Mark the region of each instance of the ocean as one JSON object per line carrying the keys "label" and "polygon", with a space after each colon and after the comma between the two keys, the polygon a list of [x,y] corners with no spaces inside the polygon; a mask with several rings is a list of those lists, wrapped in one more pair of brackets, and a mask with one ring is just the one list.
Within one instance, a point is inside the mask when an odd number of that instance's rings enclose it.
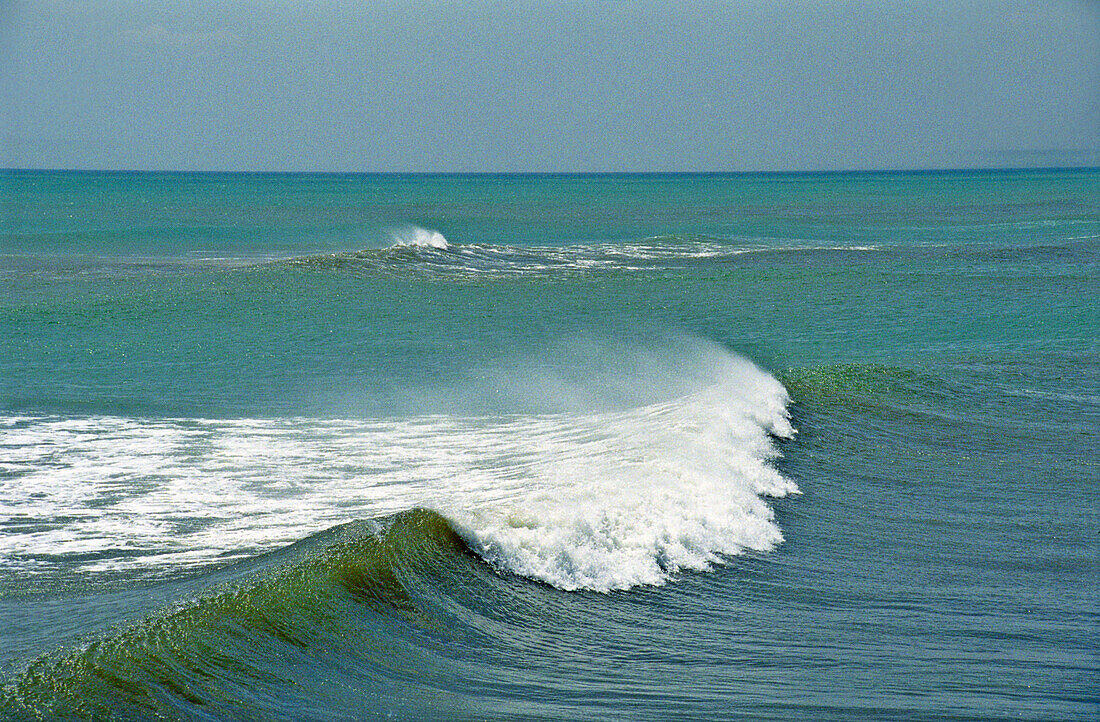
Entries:
{"label": "ocean", "polygon": [[15,720],[845,720],[849,719],[1096,720],[1100,702],[1100,170],[1062,170],[712,175],[327,175],[5,171],[0,174],[0,718]]}

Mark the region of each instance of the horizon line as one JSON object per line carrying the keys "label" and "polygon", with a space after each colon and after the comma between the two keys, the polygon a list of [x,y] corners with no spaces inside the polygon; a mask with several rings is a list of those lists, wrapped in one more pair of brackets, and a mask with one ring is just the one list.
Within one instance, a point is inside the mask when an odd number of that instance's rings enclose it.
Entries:
{"label": "horizon line", "polygon": [[0,167],[0,173],[49,173],[147,175],[215,175],[290,176],[457,177],[588,177],[641,176],[657,177],[696,176],[785,176],[947,174],[1091,171],[1100,170],[1100,165],[1065,166],[1009,166],[909,168],[797,170],[640,171],[339,171],[303,170],[127,169],[32,167]]}

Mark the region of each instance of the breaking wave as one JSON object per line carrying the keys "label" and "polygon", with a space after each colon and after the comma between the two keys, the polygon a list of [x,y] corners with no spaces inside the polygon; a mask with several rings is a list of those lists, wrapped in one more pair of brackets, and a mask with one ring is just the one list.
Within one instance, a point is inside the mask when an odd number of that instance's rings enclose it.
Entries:
{"label": "breaking wave", "polygon": [[[10,418],[0,425],[0,443],[10,452],[2,467],[10,483],[0,485],[0,504],[9,511],[8,533],[0,537],[0,566],[23,585],[67,570],[76,575],[117,574],[156,575],[220,564],[276,549],[333,526],[424,507],[446,517],[467,546],[495,567],[564,589],[612,590],[663,583],[681,570],[703,570],[744,549],[768,550],[783,538],[763,497],[788,495],[798,488],[771,465],[778,453],[772,438],[791,436],[785,387],[751,362],[702,341],[690,350],[691,364],[654,356],[676,397],[625,408],[596,411],[588,388],[571,411],[484,416],[447,414],[371,419],[146,419],[110,416]],[[538,382],[527,368],[512,371],[531,386],[529,393],[564,397],[571,393],[559,378]],[[654,384],[659,375],[651,370],[633,383]]]}

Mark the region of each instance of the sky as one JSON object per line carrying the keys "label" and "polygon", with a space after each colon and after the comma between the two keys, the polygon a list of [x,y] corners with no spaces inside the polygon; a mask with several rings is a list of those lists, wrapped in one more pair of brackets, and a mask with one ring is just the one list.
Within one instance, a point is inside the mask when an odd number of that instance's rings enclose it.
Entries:
{"label": "sky", "polygon": [[1100,166],[1100,0],[868,0],[759,0],[501,2],[420,0],[252,2],[0,0],[0,166],[11,168],[356,172],[714,172]]}

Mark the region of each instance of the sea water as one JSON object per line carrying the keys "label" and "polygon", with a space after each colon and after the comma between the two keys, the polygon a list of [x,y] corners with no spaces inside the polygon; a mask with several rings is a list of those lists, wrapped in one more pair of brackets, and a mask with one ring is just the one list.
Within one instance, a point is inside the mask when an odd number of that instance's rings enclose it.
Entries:
{"label": "sea water", "polygon": [[1097,170],[777,175],[431,176],[3,172],[0,187],[0,716],[12,719],[1095,719],[1100,710],[1100,479],[1100,174]]}

